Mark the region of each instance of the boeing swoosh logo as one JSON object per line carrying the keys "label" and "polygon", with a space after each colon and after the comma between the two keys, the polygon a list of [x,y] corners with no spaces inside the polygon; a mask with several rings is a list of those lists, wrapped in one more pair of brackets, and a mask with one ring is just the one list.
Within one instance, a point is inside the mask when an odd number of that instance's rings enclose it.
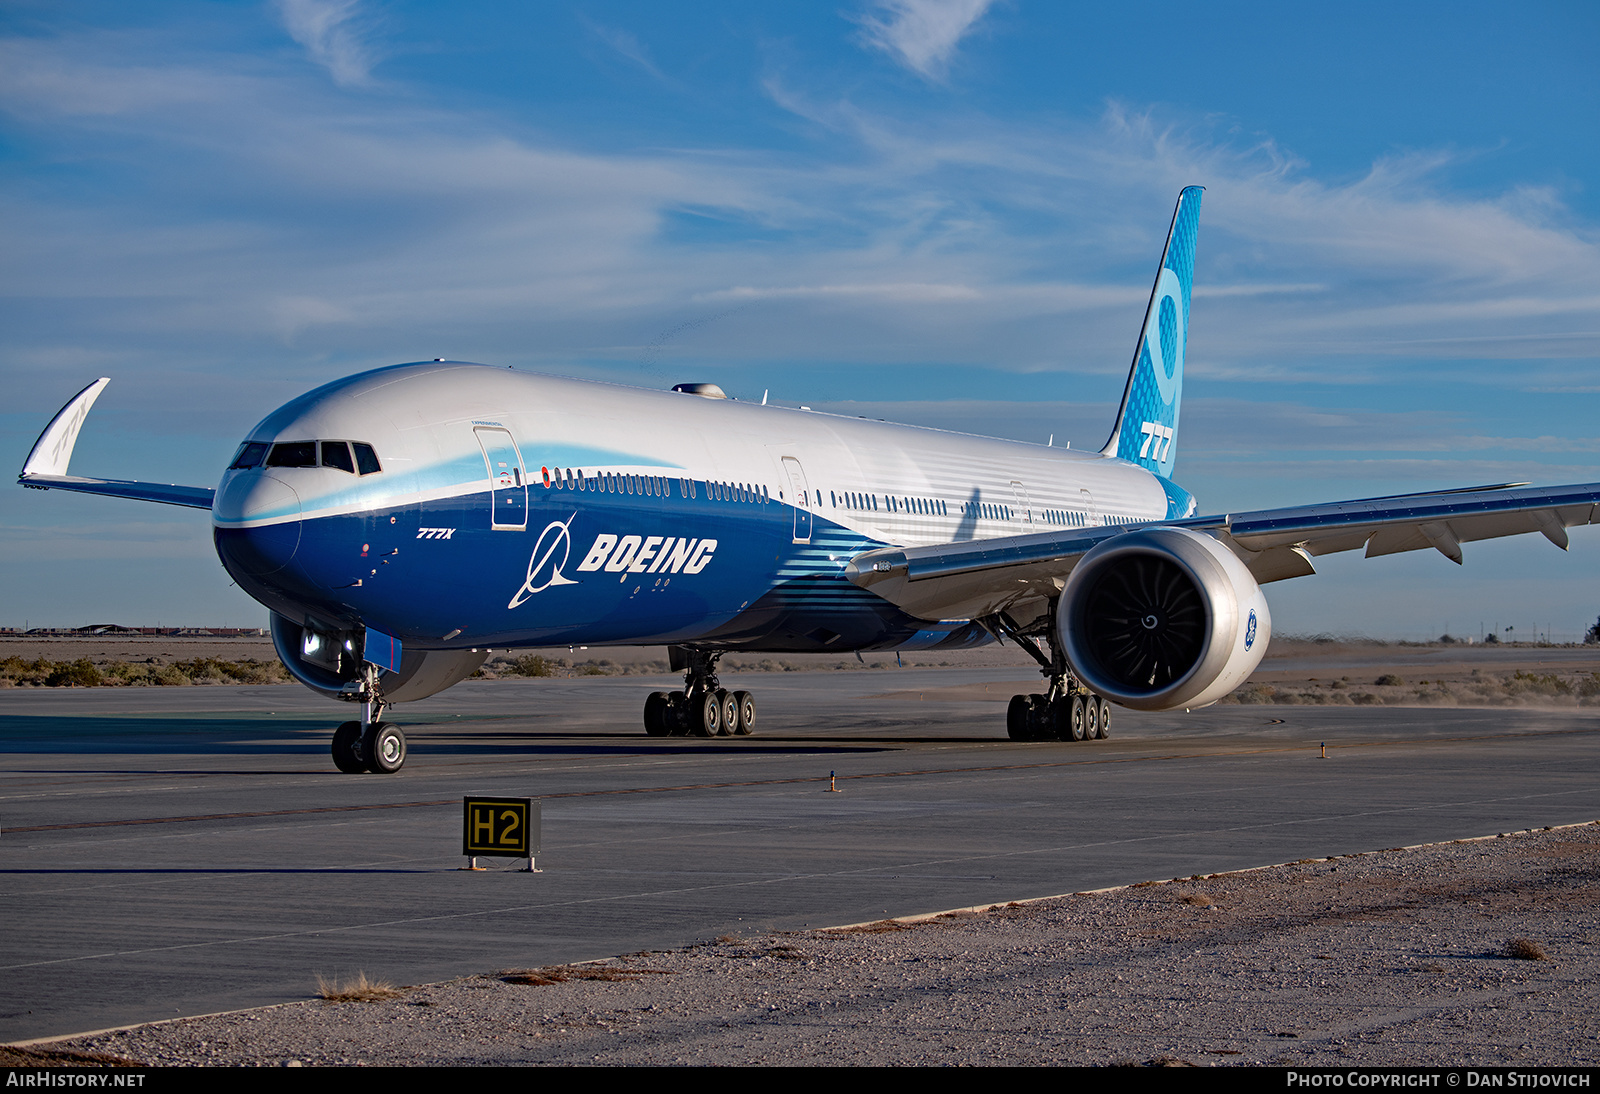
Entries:
{"label": "boeing swoosh logo", "polygon": [[576,513],[563,521],[553,521],[545,527],[531,554],[526,579],[508,604],[508,610],[517,608],[532,596],[554,586],[578,584],[574,580],[566,578],[561,571],[568,561],[571,544],[570,521],[575,517]]}

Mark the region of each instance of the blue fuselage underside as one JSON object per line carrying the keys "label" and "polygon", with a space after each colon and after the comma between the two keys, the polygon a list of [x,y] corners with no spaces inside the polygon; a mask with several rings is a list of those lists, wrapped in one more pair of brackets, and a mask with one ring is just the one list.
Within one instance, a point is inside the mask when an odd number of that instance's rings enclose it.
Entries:
{"label": "blue fuselage underside", "polygon": [[[217,552],[241,586],[268,606],[293,617],[374,627],[416,648],[523,647],[582,644],[685,644],[779,653],[970,646],[990,640],[986,631],[970,623],[933,624],[912,617],[842,576],[846,560],[883,544],[813,514],[810,543],[795,543],[794,507],[774,501],[711,501],[701,483],[694,499],[531,487],[525,529],[493,529],[490,492],[246,529],[217,528]],[[664,557],[657,573],[579,569],[595,543],[602,536],[716,541],[698,573],[672,572]]]}

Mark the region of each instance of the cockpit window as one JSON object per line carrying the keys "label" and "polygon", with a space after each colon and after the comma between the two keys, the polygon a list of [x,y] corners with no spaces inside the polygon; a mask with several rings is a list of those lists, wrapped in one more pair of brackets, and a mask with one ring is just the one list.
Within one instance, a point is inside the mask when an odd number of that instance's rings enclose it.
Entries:
{"label": "cockpit window", "polygon": [[352,461],[348,444],[342,441],[322,441],[321,446],[323,466],[337,468],[349,473],[355,474],[355,467]]}
{"label": "cockpit window", "polygon": [[269,448],[269,444],[258,442],[245,442],[239,450],[228,469],[250,469],[260,466]]}
{"label": "cockpit window", "polygon": [[315,467],[317,463],[317,443],[313,441],[274,443],[266,462],[268,467]]}
{"label": "cockpit window", "polygon": [[319,466],[338,469],[347,473],[365,475],[381,472],[381,466],[372,445],[359,442],[333,441],[298,441],[271,444],[248,442],[242,447],[229,469],[243,469],[261,466],[265,455],[265,467],[312,468]]}

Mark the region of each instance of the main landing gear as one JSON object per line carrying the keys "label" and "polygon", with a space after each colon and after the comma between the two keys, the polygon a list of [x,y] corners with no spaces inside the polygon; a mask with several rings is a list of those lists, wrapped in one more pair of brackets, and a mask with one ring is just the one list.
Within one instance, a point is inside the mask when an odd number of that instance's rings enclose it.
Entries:
{"label": "main landing gear", "polygon": [[1050,649],[1048,657],[1029,634],[1025,634],[1006,614],[1002,613],[993,620],[994,628],[1015,642],[1041,664],[1041,673],[1049,683],[1045,694],[1019,694],[1011,698],[1007,713],[1008,736],[1013,740],[1036,741],[1052,740],[1079,741],[1108,738],[1112,709],[1109,702],[1091,692],[1073,675],[1053,637],[1054,627],[1046,625],[1042,633]]}
{"label": "main landing gear", "polygon": [[745,736],[754,732],[756,713],[755,698],[747,691],[729,691],[720,687],[714,667],[723,652],[672,647],[673,669],[685,668],[685,688],[680,691],[651,693],[644,707],[645,732],[651,736]]}
{"label": "main landing gear", "polygon": [[354,687],[348,698],[362,703],[362,720],[345,722],[336,729],[330,750],[336,767],[342,772],[350,774],[366,772],[385,774],[397,772],[404,764],[407,753],[406,739],[399,727],[381,720],[385,705],[377,685],[377,669],[367,664],[362,678]]}

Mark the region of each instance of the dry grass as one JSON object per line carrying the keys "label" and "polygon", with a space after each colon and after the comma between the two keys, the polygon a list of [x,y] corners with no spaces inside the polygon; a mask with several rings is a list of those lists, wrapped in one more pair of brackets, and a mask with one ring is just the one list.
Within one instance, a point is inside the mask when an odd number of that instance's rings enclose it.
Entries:
{"label": "dry grass", "polygon": [[904,923],[891,919],[887,919],[852,927],[832,929],[829,933],[850,934],[858,933],[865,934],[886,933],[911,930],[915,929],[913,924]]}
{"label": "dry grass", "polygon": [[1503,952],[1506,957],[1523,960],[1542,961],[1550,959],[1538,942],[1525,938],[1517,938],[1508,941],[1505,945]]}
{"label": "dry grass", "polygon": [[147,1066],[139,1061],[109,1054],[63,1050],[39,1049],[0,1045],[0,1067],[14,1068],[113,1067],[143,1067]]}
{"label": "dry grass", "polygon": [[403,993],[388,981],[369,980],[364,972],[358,972],[354,979],[341,983],[337,978],[331,981],[318,974],[317,979],[317,997],[329,1002],[376,1002],[400,997]]}
{"label": "dry grass", "polygon": [[1212,898],[1204,894],[1194,893],[1188,893],[1182,895],[1180,899],[1182,903],[1198,907],[1213,907],[1216,903]]}
{"label": "dry grass", "polygon": [[504,983],[528,986],[546,986],[569,981],[629,981],[641,979],[653,975],[671,975],[673,970],[603,965],[560,965],[512,971],[503,974],[500,978]]}

